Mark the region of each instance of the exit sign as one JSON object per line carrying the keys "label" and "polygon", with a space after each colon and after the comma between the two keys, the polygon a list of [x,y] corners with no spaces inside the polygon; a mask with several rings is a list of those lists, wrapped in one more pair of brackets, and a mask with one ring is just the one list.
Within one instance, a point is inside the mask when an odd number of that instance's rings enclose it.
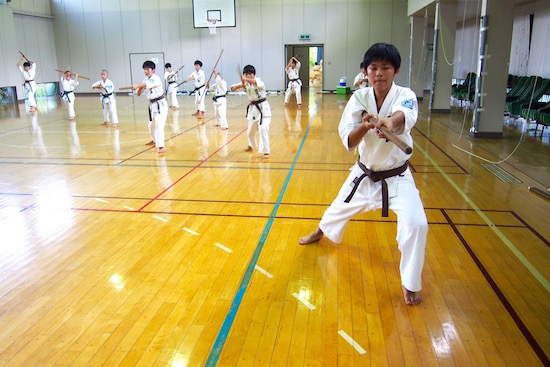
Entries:
{"label": "exit sign", "polygon": [[301,40],[310,40],[310,34],[301,34],[299,38]]}

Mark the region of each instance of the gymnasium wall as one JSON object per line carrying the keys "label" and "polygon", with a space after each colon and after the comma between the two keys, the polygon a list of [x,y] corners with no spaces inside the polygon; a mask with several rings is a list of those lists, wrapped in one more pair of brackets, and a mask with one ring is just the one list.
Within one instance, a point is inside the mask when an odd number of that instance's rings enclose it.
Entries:
{"label": "gymnasium wall", "polygon": [[0,6],[0,86],[16,86],[18,98],[23,99],[22,78],[20,73],[15,66],[20,57],[19,49],[33,61],[37,63],[37,71],[36,82],[58,81],[58,75],[55,71],[56,65],[56,53],[54,40],[53,23],[49,0],[13,0],[7,5]]}
{"label": "gymnasium wall", "polygon": [[[53,28],[55,39],[57,64],[59,68],[71,70],[98,80],[100,69],[107,68],[116,86],[126,86],[137,80],[131,80],[129,53],[152,52],[164,51],[166,61],[177,67],[184,64],[183,77],[191,74],[194,59],[202,59],[206,72],[210,71],[222,48],[224,53],[218,68],[230,85],[238,81],[237,66],[251,64],[256,67],[258,76],[264,80],[269,90],[284,89],[285,44],[306,44],[298,39],[301,33],[311,34],[311,43],[324,45],[324,89],[335,89],[341,77],[346,76],[351,80],[359,71],[359,64],[366,50],[372,43],[382,41],[396,44],[403,59],[397,83],[406,84],[408,79],[409,31],[406,0],[236,0],[236,28],[218,28],[216,36],[211,36],[208,29],[193,29],[192,0],[51,0],[51,9],[54,17]],[[89,91],[90,82],[82,80],[79,92]],[[186,90],[192,89],[190,85],[185,85]]]}

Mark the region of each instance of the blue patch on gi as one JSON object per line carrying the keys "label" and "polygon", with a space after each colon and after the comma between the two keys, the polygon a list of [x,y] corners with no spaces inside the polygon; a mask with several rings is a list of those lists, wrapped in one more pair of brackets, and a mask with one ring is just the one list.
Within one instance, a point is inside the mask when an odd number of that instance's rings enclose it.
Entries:
{"label": "blue patch on gi", "polygon": [[154,82],[154,80],[155,79],[151,78],[150,77],[149,82]]}
{"label": "blue patch on gi", "polygon": [[414,102],[412,99],[408,99],[410,100],[406,100],[402,102],[402,106],[403,106],[412,110],[413,110]]}

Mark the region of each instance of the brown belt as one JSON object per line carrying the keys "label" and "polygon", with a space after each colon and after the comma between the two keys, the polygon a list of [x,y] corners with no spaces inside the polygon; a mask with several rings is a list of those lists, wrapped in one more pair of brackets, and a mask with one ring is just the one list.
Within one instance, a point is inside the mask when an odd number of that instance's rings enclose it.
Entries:
{"label": "brown belt", "polygon": [[345,200],[346,203],[349,203],[358,188],[359,184],[364,178],[368,177],[374,182],[382,181],[382,217],[388,217],[388,209],[389,205],[388,194],[388,187],[385,179],[391,177],[399,175],[404,172],[405,172],[408,167],[408,160],[402,166],[390,170],[382,171],[374,171],[367,169],[365,165],[360,162],[358,157],[357,165],[365,172],[360,176],[355,178],[353,182],[355,184],[351,192]]}
{"label": "brown belt", "polygon": [[266,98],[262,98],[260,99],[255,101],[251,101],[247,108],[247,114],[248,116],[248,111],[250,107],[250,106],[254,106],[258,109],[260,113],[260,117],[259,124],[260,126],[262,124],[263,116],[261,108],[258,106],[262,103],[266,101]]}

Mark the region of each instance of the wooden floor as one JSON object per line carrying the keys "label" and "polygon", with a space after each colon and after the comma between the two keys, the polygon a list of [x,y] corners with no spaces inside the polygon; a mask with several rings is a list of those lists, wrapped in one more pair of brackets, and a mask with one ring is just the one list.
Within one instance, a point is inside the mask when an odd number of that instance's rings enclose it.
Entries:
{"label": "wooden floor", "polygon": [[166,127],[166,154],[160,155],[144,143],[149,142],[145,98],[117,95],[120,128],[103,127],[99,97],[76,96],[76,123],[69,124],[65,107],[54,98],[40,100],[38,116],[27,114],[23,105],[1,107],[0,133],[0,366],[203,366],[393,366],[550,366],[550,202],[526,189],[531,185],[546,190],[550,185],[550,150],[547,131],[544,137],[527,135],[513,157],[499,166],[522,182],[503,182],[481,165],[482,161],[455,148],[452,143],[494,161],[507,157],[519,140],[519,129],[505,126],[503,139],[470,139],[460,108],[449,114],[428,115],[425,99],[413,135],[415,142],[411,168],[427,212],[429,227],[421,305],[410,308],[401,299],[395,215],[383,219],[379,210],[350,221],[341,246],[326,241],[299,247],[297,238],[312,231],[338,191],[356,157],[340,144],[337,126],[347,98],[308,91],[301,112],[293,103],[285,110],[282,95],[268,96],[273,112],[270,132],[271,156],[266,162],[257,152],[246,153],[246,96],[228,96],[228,132],[215,128],[209,96],[204,125],[192,117],[193,97],[179,96],[181,111],[170,111]]}

